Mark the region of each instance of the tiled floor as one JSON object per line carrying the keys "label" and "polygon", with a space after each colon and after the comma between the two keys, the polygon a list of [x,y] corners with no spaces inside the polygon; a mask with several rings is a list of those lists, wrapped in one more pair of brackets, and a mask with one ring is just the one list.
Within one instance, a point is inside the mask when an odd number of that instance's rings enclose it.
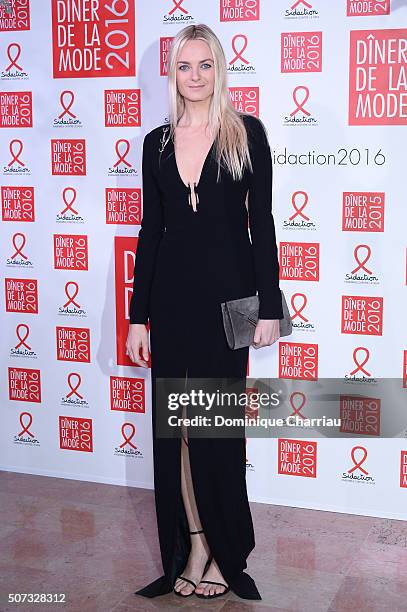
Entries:
{"label": "tiled floor", "polygon": [[[37,476],[0,472],[0,610],[58,610],[63,608],[76,612],[119,612],[182,609],[206,610],[228,612],[262,611],[335,612],[407,612],[407,522],[260,504],[251,504],[256,533],[257,546],[249,558],[247,571],[253,576],[263,598],[261,602],[250,602],[240,599],[233,594],[207,602],[192,596],[184,601],[172,594],[151,600],[132,594],[139,588],[161,575],[161,569],[155,519],[153,491]],[[7,593],[31,593],[66,593],[67,604],[10,605],[5,602]]]}

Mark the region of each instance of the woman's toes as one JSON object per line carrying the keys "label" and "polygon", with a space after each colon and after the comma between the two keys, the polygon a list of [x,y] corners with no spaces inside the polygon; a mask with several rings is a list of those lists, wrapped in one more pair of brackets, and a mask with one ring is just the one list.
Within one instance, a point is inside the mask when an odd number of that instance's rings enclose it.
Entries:
{"label": "woman's toes", "polygon": [[186,595],[193,590],[191,585],[190,585],[183,580],[178,580],[175,585],[175,590],[183,595]]}

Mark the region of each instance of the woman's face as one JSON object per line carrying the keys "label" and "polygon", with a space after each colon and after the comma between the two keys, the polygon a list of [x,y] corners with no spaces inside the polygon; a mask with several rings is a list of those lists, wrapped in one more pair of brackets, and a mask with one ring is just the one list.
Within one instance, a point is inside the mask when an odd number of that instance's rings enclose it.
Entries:
{"label": "woman's face", "polygon": [[179,93],[187,99],[191,101],[201,101],[212,95],[214,90],[214,63],[211,51],[207,43],[202,40],[190,40],[185,43],[178,56],[176,65],[177,85]]}

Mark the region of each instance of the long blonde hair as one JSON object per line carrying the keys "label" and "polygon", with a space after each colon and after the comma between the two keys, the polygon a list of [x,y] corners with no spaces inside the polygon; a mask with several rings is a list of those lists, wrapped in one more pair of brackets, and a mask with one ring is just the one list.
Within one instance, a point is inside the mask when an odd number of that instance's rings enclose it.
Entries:
{"label": "long blonde hair", "polygon": [[216,139],[216,158],[218,165],[218,180],[221,165],[230,173],[234,180],[241,180],[246,166],[252,171],[252,169],[246,129],[240,112],[235,109],[231,102],[227,84],[226,58],[221,44],[215,33],[205,24],[189,25],[180,30],[173,39],[170,47],[168,61],[169,124],[170,128],[166,142],[175,135],[175,128],[184,111],[185,105],[183,96],[179,93],[176,82],[177,60],[180,51],[187,41],[199,39],[203,40],[208,44],[213,56],[215,76],[214,83],[214,90],[211,100],[208,119],[209,129],[213,139]]}

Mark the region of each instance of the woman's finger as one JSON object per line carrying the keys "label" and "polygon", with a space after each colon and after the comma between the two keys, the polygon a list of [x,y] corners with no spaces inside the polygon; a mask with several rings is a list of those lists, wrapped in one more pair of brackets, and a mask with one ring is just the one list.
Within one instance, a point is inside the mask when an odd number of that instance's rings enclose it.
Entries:
{"label": "woman's finger", "polygon": [[253,341],[254,342],[257,344],[261,341],[261,326],[259,325],[257,325],[255,329],[255,331]]}
{"label": "woman's finger", "polygon": [[147,337],[144,337],[142,341],[142,353],[145,360],[148,361],[149,354],[148,353],[148,341]]}

